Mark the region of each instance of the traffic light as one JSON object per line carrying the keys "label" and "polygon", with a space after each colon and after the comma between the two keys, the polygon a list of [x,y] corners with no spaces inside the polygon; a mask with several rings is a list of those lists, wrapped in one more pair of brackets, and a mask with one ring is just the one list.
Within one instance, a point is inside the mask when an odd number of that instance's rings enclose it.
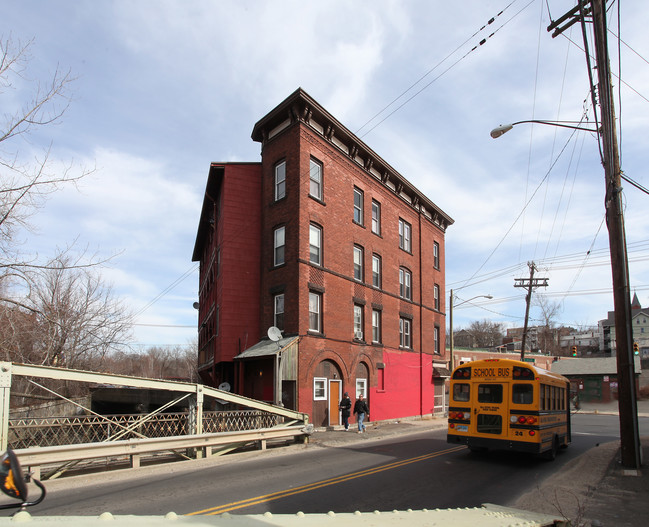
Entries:
{"label": "traffic light", "polygon": [[572,346],[571,351],[572,351],[572,355],[573,357],[577,357],[577,346]]}
{"label": "traffic light", "polygon": [[634,342],[633,345],[633,349],[634,355],[639,355],[639,346],[637,342]]}

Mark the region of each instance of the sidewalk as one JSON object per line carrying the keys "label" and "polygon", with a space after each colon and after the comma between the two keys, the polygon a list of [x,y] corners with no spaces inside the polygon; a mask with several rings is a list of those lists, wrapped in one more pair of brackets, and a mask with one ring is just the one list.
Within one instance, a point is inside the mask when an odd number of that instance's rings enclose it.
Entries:
{"label": "sidewalk", "polygon": [[[573,527],[582,526],[605,527],[634,527],[648,524],[649,514],[649,437],[641,437],[644,464],[640,470],[625,470],[619,463],[619,441],[608,442],[593,448],[565,465],[562,470],[549,478],[533,491],[523,496],[510,506],[518,509],[547,514],[558,514],[570,520]],[[353,424],[347,433],[340,426],[333,430],[317,429],[310,437],[310,444],[331,447],[338,447],[363,441],[379,440],[397,434],[407,434],[427,430],[447,428],[447,419],[442,417],[414,418],[366,423],[367,431],[359,435]],[[583,403],[578,413],[618,415],[617,402],[604,404]],[[649,417],[649,401],[638,401],[638,417]]]}

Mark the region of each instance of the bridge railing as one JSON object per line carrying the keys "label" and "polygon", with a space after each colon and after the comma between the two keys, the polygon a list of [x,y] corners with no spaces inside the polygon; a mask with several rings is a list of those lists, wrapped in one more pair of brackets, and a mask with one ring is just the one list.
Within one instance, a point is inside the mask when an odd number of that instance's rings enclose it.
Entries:
{"label": "bridge railing", "polygon": [[[283,433],[273,434],[273,438],[306,436],[309,415],[199,384],[142,378],[52,367],[0,362],[0,452],[10,447],[24,454],[55,448],[60,456],[61,448],[70,454],[70,461],[84,458],[80,453],[91,443],[123,444],[127,441],[133,450],[135,444],[142,441],[144,450],[151,452],[154,446],[166,451],[165,445],[177,445],[186,443],[165,439],[201,436],[209,436],[208,449],[200,448],[195,451],[197,456],[213,452],[211,445],[221,445],[218,451],[223,453],[231,450],[246,440],[258,441],[264,448],[267,435],[257,437],[253,434],[231,434],[235,432],[261,431],[276,428],[284,429]],[[41,388],[77,407],[88,415],[78,415],[66,417],[25,417],[11,420],[9,415],[12,380],[14,376],[38,378],[39,383],[46,379],[82,382],[108,386],[129,387],[174,392],[176,399],[147,414],[115,416],[103,416],[39,384]],[[240,410],[203,411],[205,398],[212,398],[221,403],[231,403]],[[181,413],[165,413],[173,404],[189,398],[189,411]],[[109,451],[103,448],[94,448],[92,452]],[[232,440],[232,448],[222,446]],[[215,438],[218,434],[223,434],[223,439]]]}

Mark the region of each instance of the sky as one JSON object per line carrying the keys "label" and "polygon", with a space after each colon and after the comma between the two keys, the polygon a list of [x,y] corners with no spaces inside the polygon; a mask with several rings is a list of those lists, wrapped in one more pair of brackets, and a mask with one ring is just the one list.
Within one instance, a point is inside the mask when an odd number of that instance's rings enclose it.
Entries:
{"label": "sky", "polygon": [[[446,298],[455,293],[454,330],[484,319],[511,327],[523,326],[526,291],[514,287],[515,278],[529,278],[528,261],[537,264],[536,277],[548,278],[548,287],[535,290],[529,324],[542,322],[538,298],[560,305],[554,323],[583,328],[596,325],[613,307],[608,236],[604,216],[604,174],[594,133],[523,123],[496,140],[488,133],[499,124],[528,120],[579,121],[584,113],[593,122],[587,66],[579,24],[555,39],[545,28],[575,5],[575,0],[356,1],[138,0],[4,0],[0,37],[20,44],[33,40],[22,82],[0,93],[2,113],[26,101],[35,83],[48,81],[57,69],[73,75],[72,101],[62,120],[27,137],[20,149],[26,158],[38,156],[50,146],[53,160],[74,170],[93,169],[78,185],[53,194],[33,220],[34,232],[24,233],[25,247],[43,257],[72,242],[110,260],[101,273],[136,315],[135,347],[186,345],[196,334],[198,271],[191,259],[210,162],[260,161],[260,146],[249,137],[256,122],[300,86],[348,128],[455,220],[446,233]],[[649,56],[645,0],[628,0],[609,8],[609,44],[621,138],[621,166],[626,176],[648,188],[646,138],[649,133]],[[649,307],[649,195],[625,182],[623,190],[631,289]]]}

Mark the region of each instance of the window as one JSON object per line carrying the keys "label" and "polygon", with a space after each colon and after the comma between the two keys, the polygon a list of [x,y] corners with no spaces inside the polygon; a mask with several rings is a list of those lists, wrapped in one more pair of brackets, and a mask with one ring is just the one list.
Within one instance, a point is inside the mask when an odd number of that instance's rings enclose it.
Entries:
{"label": "window", "polygon": [[363,193],[360,189],[354,188],[354,207],[353,218],[354,222],[359,223],[357,224],[363,225],[363,202],[364,198]]}
{"label": "window", "polygon": [[405,221],[399,218],[399,247],[405,251],[411,252],[411,225]]}
{"label": "window", "polygon": [[284,328],[284,294],[278,294],[274,296],[274,321],[273,325],[281,330],[285,329]]}
{"label": "window", "polygon": [[405,299],[410,300],[412,299],[411,275],[410,271],[405,268],[401,267],[399,271],[400,296]]}
{"label": "window", "polygon": [[532,404],[533,400],[533,384],[514,384],[512,388],[512,403],[517,404]]}
{"label": "window", "polygon": [[435,269],[439,269],[439,244],[438,242],[434,242],[433,250],[434,266]]}
{"label": "window", "polygon": [[311,292],[309,294],[309,330],[311,331],[321,333],[321,295],[317,293]]}
{"label": "window", "polygon": [[405,348],[411,348],[411,320],[402,317],[399,321],[400,345],[400,347]]}
{"label": "window", "polygon": [[381,257],[375,254],[372,257],[372,285],[377,288],[381,288]]}
{"label": "window", "polygon": [[322,265],[322,255],[321,251],[322,241],[322,230],[318,225],[311,224],[310,227],[309,239],[310,255],[310,262],[318,265]]}
{"label": "window", "polygon": [[434,309],[438,311],[440,310],[440,289],[438,284],[434,284]]}
{"label": "window", "polygon": [[380,310],[372,309],[372,342],[377,343],[381,343],[381,314],[382,314]]}
{"label": "window", "polygon": [[453,391],[453,400],[460,402],[468,402],[470,397],[470,385],[462,383],[462,384],[456,383],[458,384],[454,384]]}
{"label": "window", "polygon": [[353,249],[353,261],[354,279],[359,281],[363,281],[363,248],[355,245]]}
{"label": "window", "polygon": [[354,332],[354,339],[359,340],[363,340],[363,306],[356,304],[354,306],[354,316],[353,320]]}
{"label": "window", "polygon": [[317,161],[311,158],[310,163],[310,195],[320,200],[322,199],[322,165]]}
{"label": "window", "polygon": [[372,218],[371,229],[374,234],[381,235],[381,206],[379,202],[372,200]]}
{"label": "window", "polygon": [[285,263],[285,226],[274,229],[274,265],[277,266],[281,265]]}
{"label": "window", "polygon": [[314,400],[327,400],[327,378],[314,378]]}
{"label": "window", "polygon": [[275,166],[275,186],[274,184],[275,192],[275,201],[279,200],[285,197],[286,193],[286,162],[282,161]]}
{"label": "window", "polygon": [[357,397],[362,394],[365,400],[367,400],[367,379],[361,378],[357,378],[356,381],[356,397]]}
{"label": "window", "polygon": [[435,327],[434,325],[434,353],[436,354],[440,354],[440,327],[436,325]]}
{"label": "window", "polygon": [[503,386],[500,384],[478,384],[478,402],[483,403],[502,403],[503,399]]}

